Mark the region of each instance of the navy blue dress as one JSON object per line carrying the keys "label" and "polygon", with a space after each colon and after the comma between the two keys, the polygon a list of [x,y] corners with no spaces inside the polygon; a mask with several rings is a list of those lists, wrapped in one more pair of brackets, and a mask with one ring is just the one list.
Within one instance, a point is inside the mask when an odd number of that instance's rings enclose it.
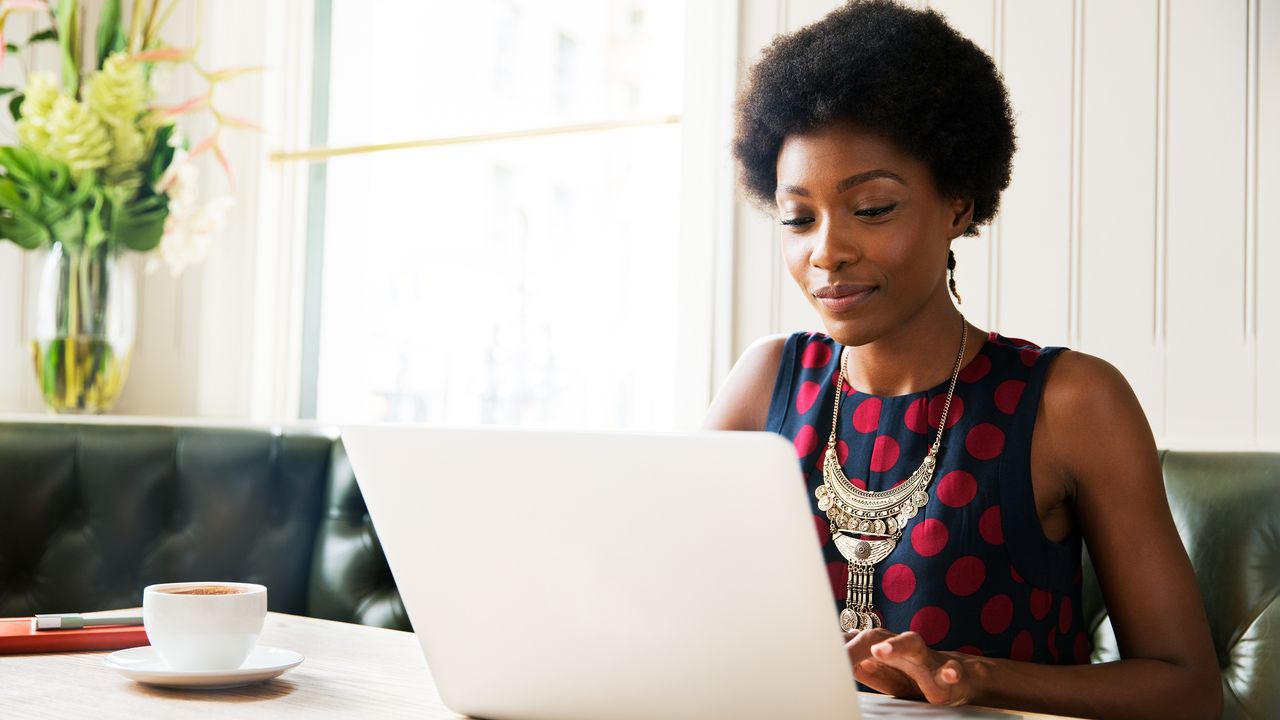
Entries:
{"label": "navy blue dress", "polygon": [[[874,604],[889,631],[917,631],[931,648],[1057,665],[1089,662],[1090,644],[1080,610],[1082,542],[1077,532],[1061,543],[1045,538],[1035,506],[1030,469],[1030,443],[1046,369],[1063,348],[1045,348],[991,333],[977,356],[960,371],[926,506],[910,520],[892,554],[875,566]],[[830,428],[841,346],[823,333],[796,333],[787,340],[765,427],[793,441],[808,486],[809,500],[826,559],[838,613],[844,606],[847,564],[830,539],[827,515],[819,510],[813,491],[822,484],[822,463]],[[926,391],[891,397],[875,396],[844,385],[836,446],[844,472],[853,484],[880,492],[908,478],[924,458],[936,432],[948,386],[947,381]]]}

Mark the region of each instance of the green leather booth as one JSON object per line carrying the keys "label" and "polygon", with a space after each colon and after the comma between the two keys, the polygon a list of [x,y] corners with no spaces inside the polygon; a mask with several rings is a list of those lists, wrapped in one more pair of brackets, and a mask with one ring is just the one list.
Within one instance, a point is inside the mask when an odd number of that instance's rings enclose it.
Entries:
{"label": "green leather booth", "polygon": [[[123,607],[139,605],[141,588],[150,583],[190,580],[243,580],[268,585],[271,610],[401,629],[410,626],[340,442],[332,429],[123,425],[28,422],[0,424],[0,617]],[[1280,453],[1215,453],[1163,452],[1162,462],[1173,515],[1197,573],[1222,671],[1225,718],[1280,718]],[[1094,630],[1094,662],[1116,659],[1119,654],[1092,571],[1086,564],[1085,612]]]}
{"label": "green leather booth", "polygon": [[144,426],[31,422],[0,424],[0,617],[140,606],[142,587],[153,583],[198,580],[247,581],[268,586],[270,610],[407,630],[410,625],[340,442],[332,429],[248,429],[189,426]]}

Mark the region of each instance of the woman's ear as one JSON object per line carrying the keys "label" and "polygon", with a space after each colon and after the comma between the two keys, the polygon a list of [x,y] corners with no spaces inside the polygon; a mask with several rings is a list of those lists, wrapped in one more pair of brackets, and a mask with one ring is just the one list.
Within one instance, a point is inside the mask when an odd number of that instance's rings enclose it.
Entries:
{"label": "woman's ear", "polygon": [[951,200],[948,207],[949,211],[948,217],[949,221],[949,235],[952,240],[964,233],[972,222],[974,204],[972,198],[959,198]]}

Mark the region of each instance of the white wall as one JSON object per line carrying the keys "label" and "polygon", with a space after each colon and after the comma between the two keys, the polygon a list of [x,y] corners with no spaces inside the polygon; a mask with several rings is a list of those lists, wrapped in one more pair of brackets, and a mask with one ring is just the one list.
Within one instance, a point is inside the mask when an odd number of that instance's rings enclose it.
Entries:
{"label": "white wall", "polygon": [[[1046,344],[1063,344],[1102,356],[1119,366],[1136,389],[1162,446],[1280,448],[1280,375],[1266,370],[1280,366],[1280,286],[1270,281],[1280,270],[1280,0],[935,0],[932,4],[995,58],[1006,77],[1018,116],[1019,151],[1000,217],[980,237],[957,241],[958,277],[966,314],[981,326]],[[219,98],[230,113],[262,119],[266,134],[231,134],[227,146],[237,173],[237,207],[207,263],[175,280],[156,272],[142,280],[139,350],[117,411],[124,413],[286,420],[297,403],[305,164],[270,165],[267,151],[306,145],[310,62],[311,4],[306,0],[207,2],[201,57],[207,67],[265,63],[273,69],[228,86]],[[683,278],[684,306],[713,307],[686,332],[685,344],[705,333],[710,347],[689,361],[707,367],[707,382],[692,383],[686,416],[693,416],[745,345],[764,334],[819,326],[816,318],[781,266],[775,224],[750,207],[727,205],[720,188],[734,173],[728,158],[731,86],[775,34],[809,23],[840,3],[836,0],[719,0],[693,4],[688,56],[700,64],[690,70],[685,119],[688,238],[699,254],[693,268],[716,267],[708,274]],[[0,412],[41,412],[25,340],[32,259],[0,242]],[[194,3],[184,3],[170,26],[175,45],[194,36]],[[0,69],[0,84],[17,84],[18,65],[7,61]],[[213,192],[227,189],[211,167],[204,175]],[[169,90],[175,98],[191,93],[189,77]],[[21,34],[24,16],[16,16],[7,29]],[[36,61],[53,68],[52,48]],[[706,30],[737,25],[737,35]]]}
{"label": "white wall", "polygon": [[[1206,448],[1280,447],[1280,378],[1266,370],[1280,366],[1280,290],[1271,279],[1280,271],[1280,1],[1274,0],[1123,0],[935,0],[928,2],[995,59],[1005,76],[1017,116],[1019,143],[1012,184],[1003,197],[1001,216],[978,237],[957,240],[957,278],[966,315],[980,326],[1047,345],[1065,345],[1103,357],[1121,368],[1136,390],[1162,446]],[[745,207],[738,212],[733,348],[740,353],[756,336],[821,326],[781,265],[774,223]],[[741,56],[744,70],[774,33],[801,27],[841,4],[833,0],[743,0]]]}

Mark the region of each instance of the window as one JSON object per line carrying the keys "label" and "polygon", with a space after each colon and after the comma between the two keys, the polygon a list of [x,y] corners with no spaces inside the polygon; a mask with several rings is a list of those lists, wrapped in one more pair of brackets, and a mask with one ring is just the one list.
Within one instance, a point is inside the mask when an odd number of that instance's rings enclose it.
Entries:
{"label": "window", "polygon": [[[619,428],[670,428],[676,407],[681,133],[678,121],[683,90],[683,4],[674,0],[577,1],[487,0],[462,4],[405,0],[319,0],[330,3],[328,101],[315,109],[327,119],[326,146],[339,147],[444,139],[439,145],[330,157],[311,218],[323,260],[307,312],[319,320],[303,380],[303,414],[338,422],[388,421]],[[483,136],[520,130],[542,131],[509,140]],[[616,124],[608,130],[572,129],[600,122]]]}

